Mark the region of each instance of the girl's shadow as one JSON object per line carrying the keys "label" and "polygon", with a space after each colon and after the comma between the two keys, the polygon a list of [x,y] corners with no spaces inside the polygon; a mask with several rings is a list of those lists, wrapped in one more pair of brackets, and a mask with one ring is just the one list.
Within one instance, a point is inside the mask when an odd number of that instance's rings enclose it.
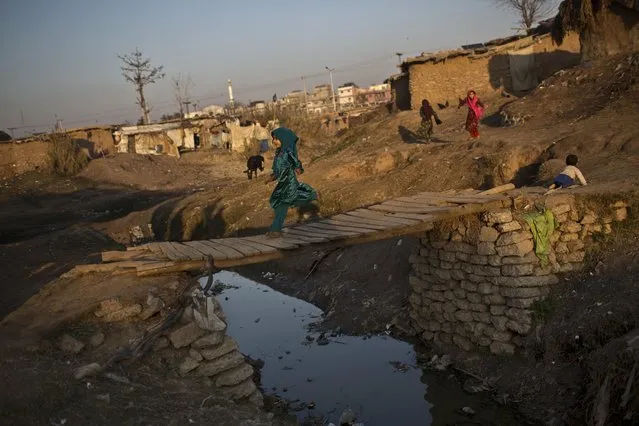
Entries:
{"label": "girl's shadow", "polygon": [[430,141],[425,141],[427,140],[421,138],[413,131],[409,129],[402,125],[398,126],[398,132],[403,141],[408,144],[417,144],[440,143],[449,143],[449,141],[443,140],[435,136],[431,137]]}

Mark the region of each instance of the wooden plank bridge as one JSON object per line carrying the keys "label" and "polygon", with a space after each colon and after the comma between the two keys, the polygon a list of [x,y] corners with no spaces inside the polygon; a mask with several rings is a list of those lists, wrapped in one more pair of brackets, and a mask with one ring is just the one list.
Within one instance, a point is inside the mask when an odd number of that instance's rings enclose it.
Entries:
{"label": "wooden plank bridge", "polygon": [[[358,244],[406,235],[418,234],[432,229],[434,223],[451,218],[511,206],[514,194],[507,193],[515,188],[511,185],[505,185],[486,191],[469,190],[458,192],[451,191],[443,193],[423,192],[415,195],[400,197],[317,221],[286,227],[281,238],[268,238],[264,235],[179,242],[156,242],[129,248],[125,251],[110,251],[102,253],[102,263],[76,266],[69,274],[76,275],[92,272],[111,272],[117,274],[134,273],[140,276],[158,275],[177,272],[205,269],[211,257],[216,268],[224,268],[268,261],[282,258],[289,252],[311,246],[317,249]],[[526,190],[539,194],[544,188],[530,188]]]}

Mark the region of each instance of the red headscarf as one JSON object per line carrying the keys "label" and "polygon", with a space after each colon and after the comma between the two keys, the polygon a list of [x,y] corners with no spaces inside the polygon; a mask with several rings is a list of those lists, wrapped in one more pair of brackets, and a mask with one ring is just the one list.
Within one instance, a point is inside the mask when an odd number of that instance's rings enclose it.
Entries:
{"label": "red headscarf", "polygon": [[[470,90],[467,95],[467,99],[466,102],[469,108],[474,112],[477,119],[479,119],[483,116],[484,110],[479,104],[479,99],[476,94],[475,90]],[[474,96],[473,98],[470,97],[471,93],[475,95]]]}

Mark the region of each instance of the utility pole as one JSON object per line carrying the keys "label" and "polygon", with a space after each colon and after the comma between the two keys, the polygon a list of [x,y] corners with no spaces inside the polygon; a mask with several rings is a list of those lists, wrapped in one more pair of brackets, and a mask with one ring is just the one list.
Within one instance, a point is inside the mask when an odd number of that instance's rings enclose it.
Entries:
{"label": "utility pole", "polygon": [[330,79],[330,83],[332,98],[334,112],[338,111],[337,110],[335,96],[333,84],[333,71],[335,71],[334,67],[333,69],[332,69],[327,66],[324,68],[329,71]]}
{"label": "utility pole", "polygon": [[400,67],[402,63],[402,59],[403,53],[396,52],[398,53],[394,53],[398,56],[398,64]]}
{"label": "utility pole", "polygon": [[308,113],[308,103],[307,94],[306,77],[301,77],[301,78],[303,82],[304,98],[304,104],[305,102],[304,108],[307,115]]}
{"label": "utility pole", "polygon": [[18,128],[16,127],[9,127],[8,130],[10,131],[12,139],[14,139],[14,130]]}
{"label": "utility pole", "polygon": [[233,94],[232,83],[232,82],[229,78],[228,83],[228,87],[229,103],[231,110],[234,112],[235,107]]}
{"label": "utility pole", "polygon": [[189,112],[189,105],[192,103],[189,101],[185,101],[183,102],[186,108],[186,114],[188,118]]}

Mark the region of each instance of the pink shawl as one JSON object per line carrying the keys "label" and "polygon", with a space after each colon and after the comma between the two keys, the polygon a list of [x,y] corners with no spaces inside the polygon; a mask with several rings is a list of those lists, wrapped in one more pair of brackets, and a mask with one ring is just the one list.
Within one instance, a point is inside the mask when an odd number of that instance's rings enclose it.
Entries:
{"label": "pink shawl", "polygon": [[[479,99],[474,91],[470,91],[468,94],[466,101],[467,106],[475,113],[475,116],[479,119],[483,116],[484,110],[479,104]],[[475,94],[474,98],[470,99],[470,93],[474,93]]]}

